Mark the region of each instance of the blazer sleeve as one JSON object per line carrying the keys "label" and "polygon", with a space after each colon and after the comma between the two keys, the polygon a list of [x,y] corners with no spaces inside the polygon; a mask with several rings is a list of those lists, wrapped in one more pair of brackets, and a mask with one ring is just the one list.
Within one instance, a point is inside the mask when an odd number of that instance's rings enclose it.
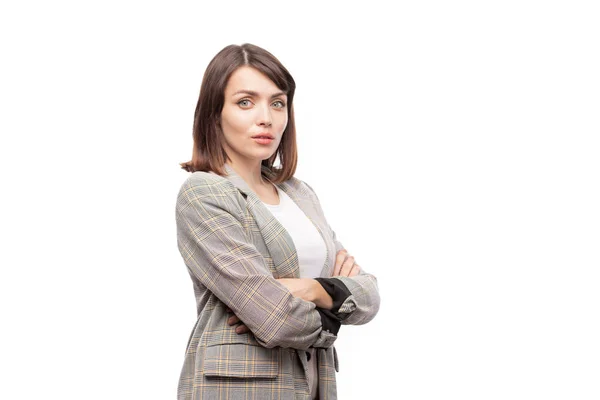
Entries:
{"label": "blazer sleeve", "polygon": [[322,328],[321,316],[314,303],[293,296],[288,289],[274,278],[262,255],[246,236],[242,209],[237,188],[226,179],[195,171],[183,184],[177,198],[176,209],[177,240],[179,250],[188,269],[202,284],[231,309],[250,330],[261,345],[268,348],[279,346],[306,350],[310,347],[331,347],[338,336]]}
{"label": "blazer sleeve", "polygon": [[[334,314],[339,318],[341,325],[359,325],[367,323],[372,320],[379,311],[380,303],[380,296],[376,277],[372,274],[367,273],[361,265],[359,274],[351,277],[338,276],[327,278],[328,280],[335,279],[340,280],[350,292]],[[303,182],[308,188],[314,197],[314,201],[320,215],[326,220],[318,197],[313,189],[305,182]],[[337,239],[335,231],[327,224],[331,235],[335,244],[336,254],[345,247]]]}

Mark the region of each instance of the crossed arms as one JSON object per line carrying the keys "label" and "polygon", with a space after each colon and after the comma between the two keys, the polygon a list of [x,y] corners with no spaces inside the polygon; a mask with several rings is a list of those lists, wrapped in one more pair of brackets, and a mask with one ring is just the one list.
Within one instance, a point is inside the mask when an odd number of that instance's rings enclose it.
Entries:
{"label": "crossed arms", "polygon": [[[310,347],[330,347],[338,336],[323,328],[322,316],[315,303],[294,296],[286,286],[273,277],[262,255],[252,243],[248,243],[242,223],[242,210],[235,198],[237,190],[228,180],[205,173],[193,173],[182,186],[177,198],[176,217],[178,247],[187,267],[196,278],[230,308],[252,332],[259,343],[268,348],[279,346],[306,350]],[[339,307],[337,315],[342,323],[366,323],[375,316],[379,306],[379,298],[375,278],[363,272],[355,277],[339,277],[351,293]],[[336,241],[336,249],[342,245]],[[375,293],[368,292],[375,289]]]}

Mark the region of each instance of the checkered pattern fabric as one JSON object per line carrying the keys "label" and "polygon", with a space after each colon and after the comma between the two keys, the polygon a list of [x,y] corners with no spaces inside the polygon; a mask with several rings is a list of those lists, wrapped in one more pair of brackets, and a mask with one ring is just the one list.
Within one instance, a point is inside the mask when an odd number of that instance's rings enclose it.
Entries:
{"label": "checkered pattern fabric", "polygon": [[[192,281],[197,305],[198,316],[187,345],[178,387],[178,400],[209,399],[310,399],[307,377],[306,350],[311,347],[318,349],[319,371],[319,399],[337,399],[335,373],[340,370],[334,345],[337,336],[322,329],[321,318],[313,303],[295,297],[275,278],[299,278],[298,260],[292,239],[282,226],[230,166],[226,164],[227,177],[222,177],[211,172],[194,172],[183,182],[176,201],[177,244]],[[326,242],[327,256],[320,276],[331,277],[337,252],[343,247],[328,224],[316,195],[310,186],[295,177],[278,185],[304,212],[313,223]],[[375,276],[364,271],[361,265],[361,274],[353,277],[339,277],[352,293],[337,310],[343,324],[363,324],[374,318],[379,308],[379,293]],[[252,332],[237,334],[234,327],[227,324],[229,307]],[[269,176],[269,172],[263,165],[263,172]]]}

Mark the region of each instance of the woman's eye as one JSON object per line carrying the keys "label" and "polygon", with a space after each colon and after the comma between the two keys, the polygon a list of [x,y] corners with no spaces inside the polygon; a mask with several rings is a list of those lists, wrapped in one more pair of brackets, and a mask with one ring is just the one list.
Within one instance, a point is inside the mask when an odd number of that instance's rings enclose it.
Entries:
{"label": "woman's eye", "polygon": [[[244,107],[251,105],[248,103],[251,103],[250,100],[246,99],[241,99],[237,104]],[[277,108],[285,108],[285,103],[282,101],[279,100],[273,103],[274,104],[280,103],[279,104],[281,105]]]}

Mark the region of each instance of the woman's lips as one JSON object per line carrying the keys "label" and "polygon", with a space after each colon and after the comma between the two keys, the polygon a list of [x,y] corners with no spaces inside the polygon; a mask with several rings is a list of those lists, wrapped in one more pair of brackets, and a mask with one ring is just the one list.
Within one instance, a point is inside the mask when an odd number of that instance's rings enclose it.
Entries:
{"label": "woman's lips", "polygon": [[261,144],[270,144],[273,140],[273,139],[265,137],[257,137],[252,139],[258,143]]}

